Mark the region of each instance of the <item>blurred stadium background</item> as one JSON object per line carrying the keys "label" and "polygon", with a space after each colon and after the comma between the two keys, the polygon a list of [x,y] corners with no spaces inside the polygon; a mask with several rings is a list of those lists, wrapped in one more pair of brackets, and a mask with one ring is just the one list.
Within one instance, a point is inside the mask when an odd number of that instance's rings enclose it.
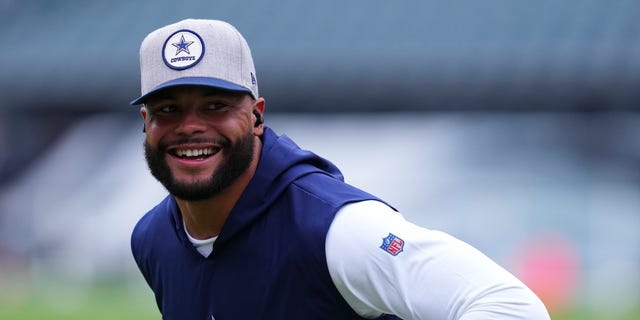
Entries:
{"label": "blurred stadium background", "polygon": [[542,297],[556,319],[640,319],[640,2],[632,0],[500,1],[252,1],[72,1],[0,0],[0,287],[0,319],[159,319],[151,294],[141,278],[129,253],[129,233],[139,217],[166,194],[151,177],[143,160],[141,123],[137,109],[127,103],[139,93],[138,47],[144,36],[155,28],[189,17],[223,19],[235,24],[252,46],[261,92],[267,99],[266,124],[340,165],[348,181],[390,201],[410,219],[425,227],[444,230],[478,247],[529,284]]}

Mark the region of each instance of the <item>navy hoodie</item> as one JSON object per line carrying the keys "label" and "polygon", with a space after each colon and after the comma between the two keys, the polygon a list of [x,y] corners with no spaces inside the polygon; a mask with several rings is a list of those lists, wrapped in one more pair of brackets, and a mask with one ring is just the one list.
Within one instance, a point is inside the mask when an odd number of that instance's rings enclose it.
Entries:
{"label": "navy hoodie", "polygon": [[288,319],[360,319],[338,292],[330,277],[325,256],[325,241],[328,230],[337,211],[348,203],[377,198],[345,183],[339,170],[328,161],[308,151],[302,150],[286,136],[278,136],[270,129],[265,127],[262,152],[256,173],[233,209],[214,244],[212,253],[206,258],[199,254],[185,234],[181,215],[174,198],[169,196],[142,217],[133,230],[131,242],[133,256],[145,279],[154,292],[157,304],[164,319],[189,320]]}

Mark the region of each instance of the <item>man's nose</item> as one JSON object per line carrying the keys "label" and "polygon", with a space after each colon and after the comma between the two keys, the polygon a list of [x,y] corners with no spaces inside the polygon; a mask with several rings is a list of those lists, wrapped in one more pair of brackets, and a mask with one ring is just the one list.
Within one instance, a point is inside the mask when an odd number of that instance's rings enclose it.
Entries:
{"label": "man's nose", "polygon": [[207,125],[204,117],[196,110],[186,110],[184,113],[179,125],[177,128],[178,133],[181,133],[187,135],[192,135],[196,133],[203,132],[206,130]]}

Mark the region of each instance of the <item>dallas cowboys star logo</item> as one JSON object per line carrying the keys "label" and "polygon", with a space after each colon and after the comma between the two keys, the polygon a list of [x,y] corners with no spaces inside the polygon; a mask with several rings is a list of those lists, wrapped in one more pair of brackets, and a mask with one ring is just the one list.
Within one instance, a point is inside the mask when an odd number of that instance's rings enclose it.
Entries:
{"label": "dallas cowboys star logo", "polygon": [[181,52],[185,52],[188,54],[190,54],[188,47],[194,43],[193,41],[185,41],[184,35],[182,35],[180,39],[180,42],[176,43],[172,43],[173,46],[177,48],[177,50],[175,54],[176,56]]}
{"label": "dallas cowboys star logo", "polygon": [[189,30],[183,29],[175,32],[166,39],[162,48],[162,57],[167,67],[176,70],[184,70],[190,68],[199,63],[204,56],[205,48],[205,44],[202,38],[196,33]]}

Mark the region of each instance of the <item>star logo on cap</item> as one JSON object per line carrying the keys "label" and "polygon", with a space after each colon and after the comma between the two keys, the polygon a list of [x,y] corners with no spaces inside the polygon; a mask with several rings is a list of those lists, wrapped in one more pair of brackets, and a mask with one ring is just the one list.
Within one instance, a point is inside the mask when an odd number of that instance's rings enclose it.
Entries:
{"label": "star logo on cap", "polygon": [[175,32],[166,39],[162,48],[162,57],[167,67],[176,70],[185,70],[194,66],[203,58],[205,51],[205,44],[202,38],[196,33],[190,30],[184,29]]}
{"label": "star logo on cap", "polygon": [[177,50],[175,54],[176,56],[181,52],[185,52],[188,54],[190,54],[188,47],[194,43],[193,41],[186,41],[184,37],[184,35],[182,35],[179,42],[177,43],[172,43],[173,46],[177,48]]}

